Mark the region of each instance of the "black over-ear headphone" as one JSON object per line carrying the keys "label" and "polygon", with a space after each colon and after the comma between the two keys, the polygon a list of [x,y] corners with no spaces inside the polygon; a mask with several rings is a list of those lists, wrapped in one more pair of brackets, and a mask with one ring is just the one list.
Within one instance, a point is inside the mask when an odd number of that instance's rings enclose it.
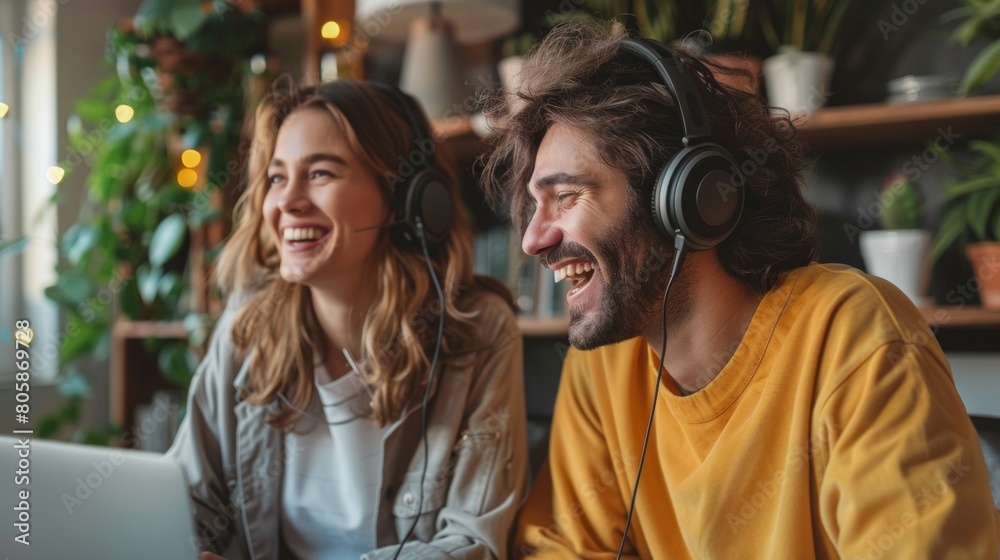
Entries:
{"label": "black over-ear headphone", "polygon": [[692,250],[706,250],[718,245],[732,233],[740,219],[745,196],[735,160],[727,149],[712,141],[711,131],[706,118],[704,105],[695,81],[683,65],[683,61],[660,43],[650,39],[624,39],[620,45],[623,51],[640,59],[654,68],[674,98],[683,128],[683,148],[668,161],[660,173],[653,191],[652,202],[653,220],[660,231],[672,240],[677,230],[685,237],[687,247]]}
{"label": "black over-ear headphone", "polygon": [[417,118],[412,100],[398,88],[381,82],[368,82],[394,99],[401,108],[414,134],[413,151],[402,156],[407,165],[412,166],[412,172],[401,177],[395,189],[394,196],[395,219],[390,230],[390,237],[398,246],[411,248],[419,247],[421,231],[428,244],[439,244],[445,239],[453,221],[453,201],[446,181],[434,166],[435,143]]}

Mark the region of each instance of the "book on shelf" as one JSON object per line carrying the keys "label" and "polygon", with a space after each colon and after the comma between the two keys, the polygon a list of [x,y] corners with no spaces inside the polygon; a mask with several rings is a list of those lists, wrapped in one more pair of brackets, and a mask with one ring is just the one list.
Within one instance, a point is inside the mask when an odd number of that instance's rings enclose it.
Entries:
{"label": "book on shelf", "polygon": [[474,240],[474,273],[492,276],[504,281],[513,293],[520,317],[548,318],[561,317],[566,313],[565,297],[570,285],[569,281],[556,284],[552,269],[540,265],[536,257],[525,255],[521,249],[519,236],[512,234],[510,227],[497,227],[477,234]]}
{"label": "book on shelf", "polygon": [[474,258],[473,269],[476,274],[493,276],[509,284],[509,236],[508,228],[502,227],[496,227],[477,234],[474,238]]}

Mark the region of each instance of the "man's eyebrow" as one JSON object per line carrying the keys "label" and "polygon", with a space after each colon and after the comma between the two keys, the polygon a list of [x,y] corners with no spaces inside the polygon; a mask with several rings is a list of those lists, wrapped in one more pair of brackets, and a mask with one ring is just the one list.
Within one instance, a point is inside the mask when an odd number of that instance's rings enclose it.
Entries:
{"label": "man's eyebrow", "polygon": [[[308,164],[314,163],[320,161],[327,161],[346,166],[347,162],[344,158],[338,155],[330,153],[315,153],[303,158],[303,161]],[[269,167],[284,166],[284,161],[275,157],[268,164]]]}
{"label": "man's eyebrow", "polygon": [[541,191],[548,190],[555,186],[560,185],[596,186],[596,181],[584,175],[572,174],[564,172],[556,172],[542,177],[536,180],[532,186],[534,190]]}

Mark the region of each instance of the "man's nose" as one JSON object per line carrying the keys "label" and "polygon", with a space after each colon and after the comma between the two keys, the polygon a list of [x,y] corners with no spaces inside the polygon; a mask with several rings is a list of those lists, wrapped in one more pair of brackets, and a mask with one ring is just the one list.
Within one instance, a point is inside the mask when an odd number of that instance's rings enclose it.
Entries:
{"label": "man's nose", "polygon": [[522,241],[522,250],[527,254],[533,256],[539,256],[544,254],[560,242],[562,235],[561,231],[551,219],[543,211],[536,211],[530,219],[524,234]]}

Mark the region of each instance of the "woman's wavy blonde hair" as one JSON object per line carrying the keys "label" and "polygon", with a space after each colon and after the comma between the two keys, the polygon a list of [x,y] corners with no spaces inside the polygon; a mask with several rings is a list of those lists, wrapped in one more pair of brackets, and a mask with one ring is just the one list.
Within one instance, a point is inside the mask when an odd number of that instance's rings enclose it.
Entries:
{"label": "woman's wavy blonde hair", "polygon": [[[252,361],[243,397],[256,406],[274,402],[280,393],[294,406],[281,402],[268,421],[274,428],[291,429],[309,404],[314,390],[313,364],[328,351],[311,302],[309,287],[284,281],[278,272],[279,254],[263,219],[262,208],[267,188],[266,169],[274,151],[278,129],[293,111],[310,108],[328,111],[359,159],[374,171],[389,202],[394,198],[393,187],[413,168],[402,163],[425,153],[416,143],[417,136],[397,101],[380,89],[363,81],[340,80],[296,89],[288,85],[276,87],[258,107],[249,158],[247,187],[236,205],[234,230],[219,258],[218,277],[225,294],[248,292],[247,300],[234,319],[231,334],[239,355]],[[387,229],[382,229],[375,250],[381,254],[376,273],[377,292],[373,306],[367,311],[364,322],[359,372],[372,393],[371,419],[381,427],[397,419],[406,405],[426,384],[430,362],[428,356],[436,341],[438,314],[442,309],[420,250],[400,248],[390,241]],[[510,302],[509,292],[497,281],[472,275],[471,229],[460,204],[456,202],[452,227],[446,240],[430,253],[444,292],[445,335],[441,346],[444,356],[473,344],[468,326],[474,314],[461,311],[455,303],[468,292],[484,289],[498,293]],[[434,143],[433,163],[446,179],[454,201],[461,201],[454,165],[439,143]],[[422,112],[413,111],[421,127],[429,131],[429,124]]]}

